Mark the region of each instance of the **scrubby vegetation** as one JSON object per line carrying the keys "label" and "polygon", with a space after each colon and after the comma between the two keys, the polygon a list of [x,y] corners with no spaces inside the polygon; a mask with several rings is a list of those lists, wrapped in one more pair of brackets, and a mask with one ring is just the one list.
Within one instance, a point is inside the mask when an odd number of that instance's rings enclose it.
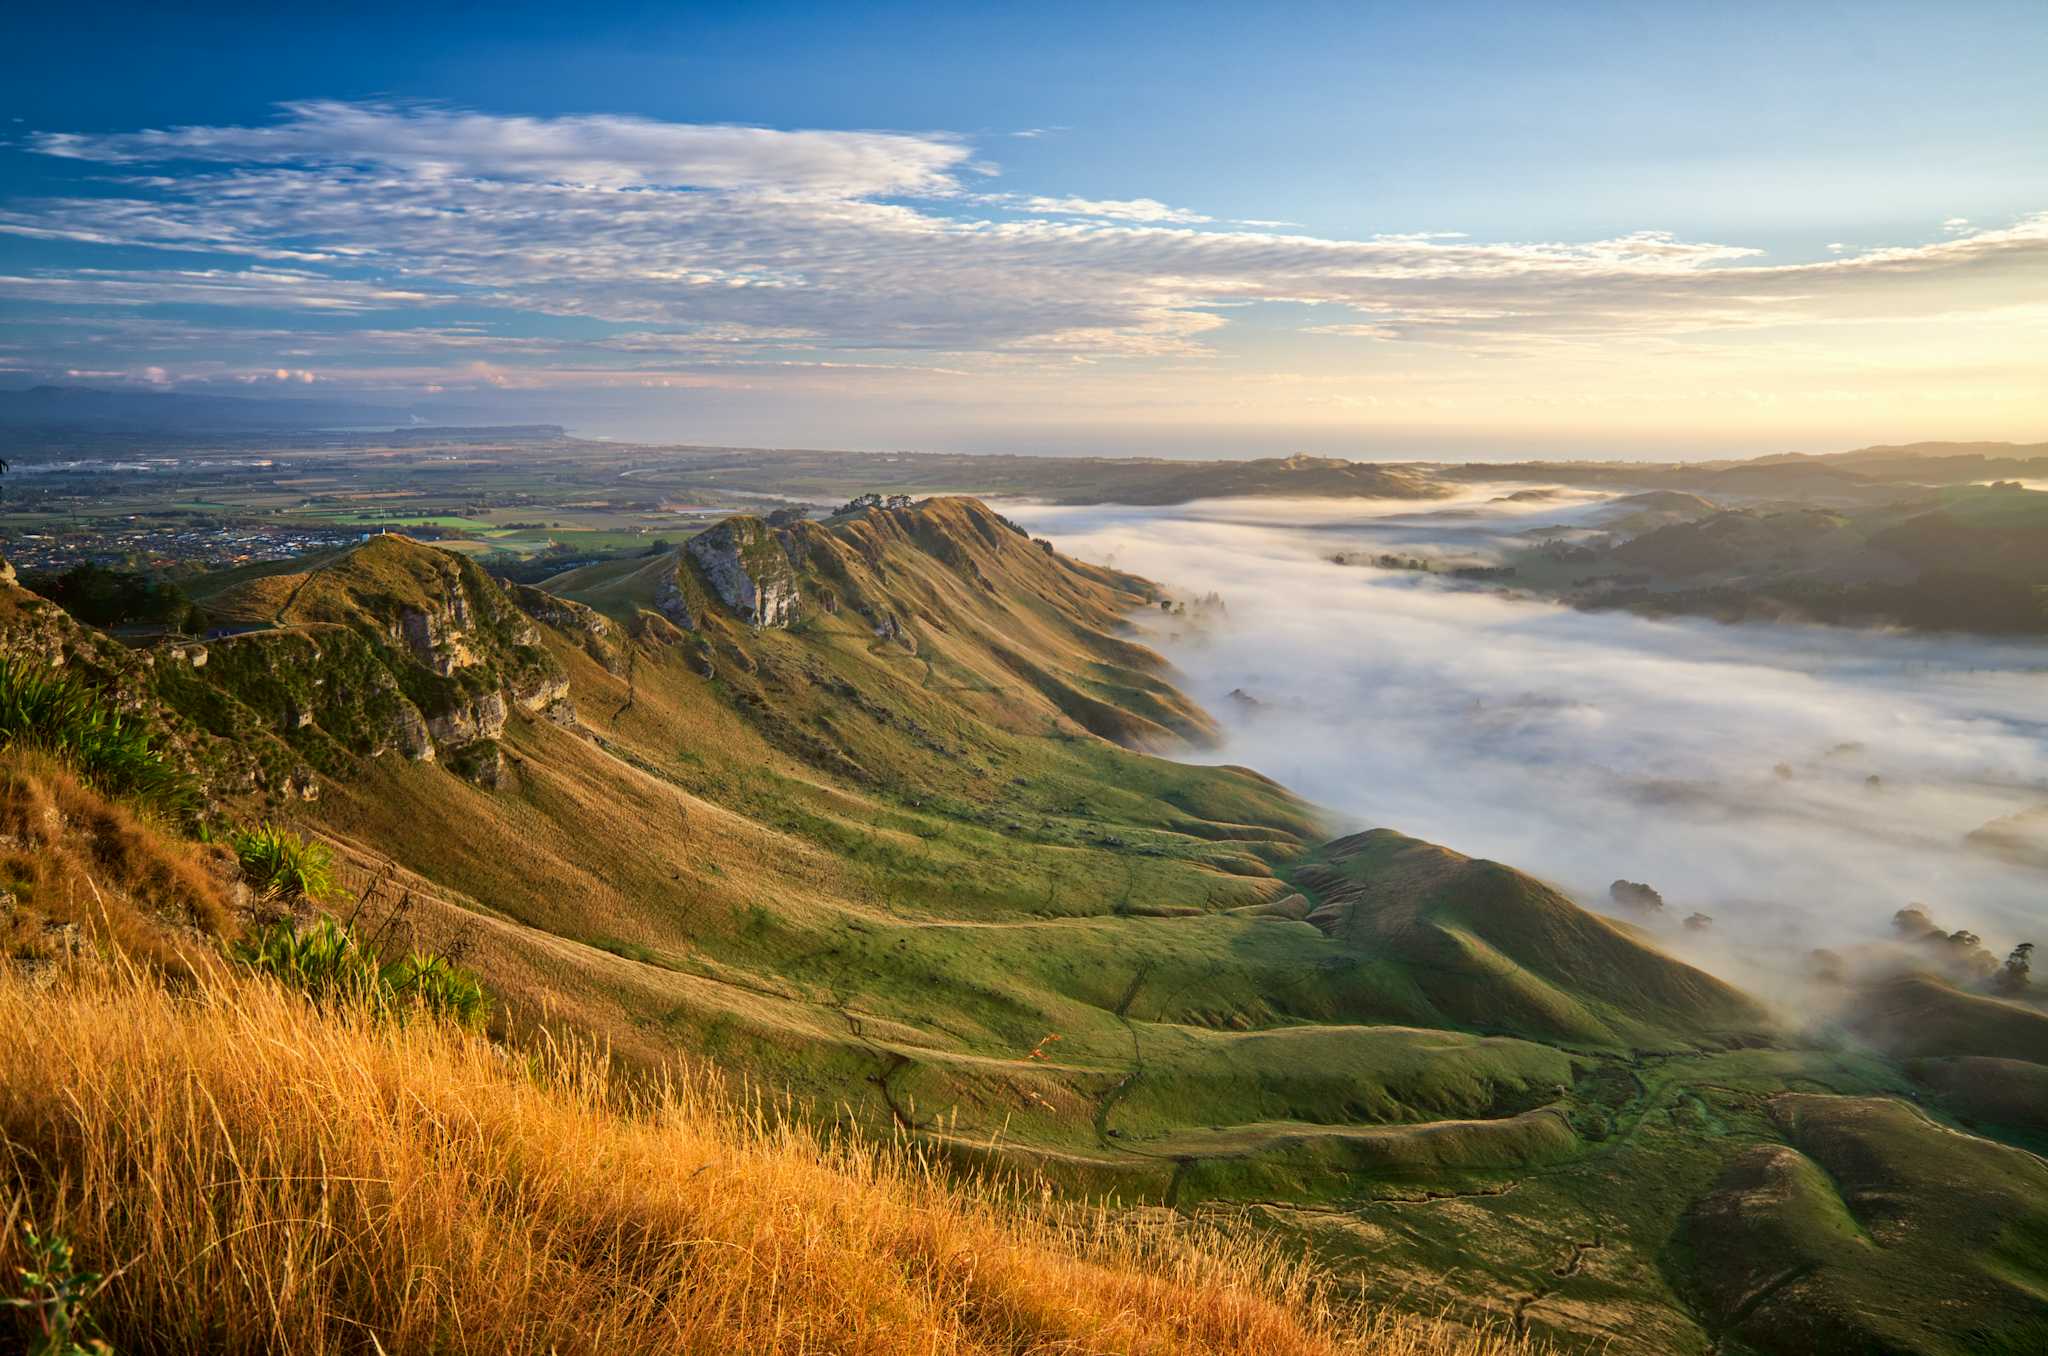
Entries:
{"label": "scrubby vegetation", "polygon": [[38,668],[17,657],[0,655],[0,748],[21,745],[43,749],[71,763],[92,784],[112,794],[133,796],[167,812],[189,809],[197,799],[188,777],[157,750],[150,730],[142,720],[120,710],[98,692],[69,676]]}
{"label": "scrubby vegetation", "polygon": [[100,1273],[81,1271],[74,1263],[68,1239],[40,1236],[31,1224],[23,1224],[20,1244],[26,1262],[16,1268],[16,1293],[0,1295],[0,1305],[19,1311],[28,1330],[26,1356],[111,1356],[111,1347],[88,1335],[94,1326],[88,1309],[106,1283]]}
{"label": "scrubby vegetation", "polygon": [[233,954],[242,963],[330,1005],[353,1006],[379,1013],[403,1015],[415,1008],[469,1027],[481,1026],[490,1008],[481,983],[447,955],[414,950],[388,962],[379,955],[380,935],[361,940],[353,926],[324,918],[303,929],[289,918],[272,922],[236,944]]}
{"label": "scrubby vegetation", "polygon": [[326,846],[280,826],[266,822],[254,828],[234,831],[231,839],[246,877],[263,893],[283,899],[317,902],[332,891],[332,854]]}

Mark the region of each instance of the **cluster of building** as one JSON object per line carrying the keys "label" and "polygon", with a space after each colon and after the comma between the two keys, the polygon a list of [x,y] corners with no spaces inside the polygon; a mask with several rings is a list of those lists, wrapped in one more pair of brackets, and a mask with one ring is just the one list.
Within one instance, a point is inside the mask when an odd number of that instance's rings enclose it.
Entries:
{"label": "cluster of building", "polygon": [[60,570],[87,563],[134,568],[220,568],[252,562],[280,560],[361,540],[366,534],[360,529],[316,529],[299,526],[238,525],[230,527],[144,527],[84,532],[20,533],[0,538],[0,552],[19,571]]}

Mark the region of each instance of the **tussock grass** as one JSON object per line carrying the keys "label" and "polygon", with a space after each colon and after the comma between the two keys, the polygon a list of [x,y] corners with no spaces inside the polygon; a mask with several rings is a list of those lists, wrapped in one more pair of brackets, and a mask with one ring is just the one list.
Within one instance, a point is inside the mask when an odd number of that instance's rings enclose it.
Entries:
{"label": "tussock grass", "polygon": [[231,950],[235,958],[254,970],[292,986],[320,1002],[360,1006],[402,1018],[416,1009],[470,1027],[481,1026],[490,1007],[481,983],[446,955],[413,950],[388,962],[380,955],[376,936],[365,942],[353,926],[328,917],[302,928],[289,918],[275,921],[243,938]]}
{"label": "tussock grass", "polygon": [[333,892],[333,854],[322,842],[308,840],[286,828],[266,822],[252,829],[236,829],[231,840],[247,878],[258,890],[282,898],[316,902]]}
{"label": "tussock grass", "polygon": [[236,930],[227,877],[234,869],[224,849],[168,838],[129,808],[84,784],[73,769],[46,753],[15,747],[0,751],[0,941],[9,957],[28,958],[58,954],[86,937],[175,974],[210,962],[217,939]]}
{"label": "tussock grass", "polygon": [[[0,1213],[71,1241],[80,1264],[112,1277],[93,1307],[100,1329],[121,1352],[328,1352],[1109,1353],[1377,1353],[1383,1356],[1502,1356],[1513,1345],[1391,1315],[1367,1322],[1336,1308],[1314,1276],[1260,1244],[1227,1241],[1171,1219],[964,1193],[908,1148],[826,1140],[694,1076],[627,1087],[591,1049],[551,1047],[521,1059],[444,1022],[381,1022],[368,1012],[315,1005],[279,986],[217,971],[175,993],[138,971],[82,963],[39,987],[14,968],[0,969],[0,1030],[32,1035],[0,1042]],[[0,1273],[22,1263],[14,1228],[0,1247]]]}

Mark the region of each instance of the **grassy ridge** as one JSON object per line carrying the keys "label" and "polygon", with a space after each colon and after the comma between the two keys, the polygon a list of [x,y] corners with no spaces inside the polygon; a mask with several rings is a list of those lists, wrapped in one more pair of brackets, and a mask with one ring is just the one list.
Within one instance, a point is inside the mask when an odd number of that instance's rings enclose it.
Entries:
{"label": "grassy ridge", "polygon": [[[520,1065],[481,1039],[435,1023],[381,1024],[357,1012],[322,1010],[263,982],[215,980],[178,999],[138,972],[86,967],[43,992],[0,972],[0,1026],[38,1036],[0,1047],[0,1215],[33,1220],[114,1273],[90,1309],[119,1350],[245,1352],[437,1351],[462,1352],[1224,1353],[1485,1356],[1511,1347],[1413,1320],[1367,1320],[1334,1308],[1313,1276],[1257,1246],[1154,1220],[960,1193],[908,1151],[825,1141],[698,1080],[628,1089],[577,1046],[545,1048]],[[0,1244],[0,1268],[21,1263],[13,1229]]]}
{"label": "grassy ridge", "polygon": [[1454,1023],[1566,1042],[1676,1044],[1761,1039],[1774,1028],[1769,1014],[1740,991],[1638,940],[1535,879],[1502,864],[1474,859],[1384,829],[1328,843],[1291,869],[1288,876],[1320,903],[1310,920],[1337,940],[1393,954],[1410,966],[1432,1003]]}
{"label": "grassy ridge", "polygon": [[[641,1070],[697,1056],[783,1092],[820,1133],[904,1138],[935,1157],[1214,1219],[1313,1248],[1355,1297],[1509,1324],[1589,1347],[1664,1353],[1733,1352],[1738,1315],[1703,1303],[1713,1260],[1683,1246],[1683,1223],[1750,1149],[1817,1154],[1773,1108],[1788,1090],[1884,1099],[1915,1091],[1898,1067],[1779,1031],[1752,1001],[1520,873],[1382,831],[1315,848],[1316,813],[1256,773],[1151,757],[1142,746],[1203,731],[1149,651],[1109,631],[1149,585],[1059,558],[977,504],[946,502],[748,535],[751,569],[797,583],[802,603],[792,626],[757,628],[724,609],[688,550],[608,563],[553,581],[587,607],[514,593],[532,640],[490,584],[417,544],[384,537],[368,565],[345,556],[289,587],[330,622],[222,644],[180,687],[219,694],[227,728],[246,717],[250,742],[320,768],[319,800],[289,810],[334,846],[346,889],[387,871],[427,949],[458,943],[497,999],[494,1033],[524,1045],[565,1029],[595,1035]],[[509,705],[498,777],[471,780],[326,728],[370,719],[369,704],[293,698],[276,717],[239,650],[358,636],[379,664],[415,662],[385,643],[396,609],[439,618],[433,661],[486,684],[542,669],[564,678],[575,715]],[[1917,1305],[1936,1299],[1950,1277],[1934,1257],[1884,1280]],[[2001,1159],[1954,1160],[1961,1188],[1982,1193]],[[1826,1258],[1861,1286],[1873,1275],[1853,1250]],[[1787,1354],[1799,1347],[1745,1331],[1747,1345]],[[295,671],[310,694],[331,658]]]}

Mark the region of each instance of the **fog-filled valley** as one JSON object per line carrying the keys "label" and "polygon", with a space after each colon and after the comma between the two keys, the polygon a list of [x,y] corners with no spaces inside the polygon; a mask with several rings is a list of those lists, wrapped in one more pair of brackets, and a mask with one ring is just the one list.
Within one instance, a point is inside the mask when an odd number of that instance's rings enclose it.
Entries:
{"label": "fog-filled valley", "polygon": [[[1360,826],[1386,826],[1546,877],[1586,905],[1649,926],[1662,944],[1782,1002],[1798,999],[1808,950],[1886,937],[1895,910],[1917,903],[1941,926],[1976,930],[1999,955],[2039,921],[2039,873],[1965,840],[1987,824],[2048,804],[2048,727],[2041,718],[2048,645],[1805,625],[1733,624],[1576,610],[1441,573],[1334,563],[1391,553],[1455,563],[1494,562],[1535,528],[1572,527],[1600,514],[1606,496],[1575,492],[1507,499],[1508,486],[1478,486],[1450,502],[1215,500],[1165,508],[1009,504],[1005,511],[1064,551],[1158,579],[1185,609],[1143,618],[1143,628],[1226,731],[1221,747],[1201,756],[1256,768]],[[1607,891],[1617,877],[1652,884],[1666,900],[1653,916],[1617,909]],[[1684,926],[1694,912],[1711,916],[1712,926]]]}
{"label": "fog-filled valley", "polygon": [[2048,145],[2042,0],[1913,5],[618,5],[453,7],[23,6],[0,49],[11,126],[0,147],[0,1015],[0,1356],[667,1356],[2044,1356],[2048,1351]]}

